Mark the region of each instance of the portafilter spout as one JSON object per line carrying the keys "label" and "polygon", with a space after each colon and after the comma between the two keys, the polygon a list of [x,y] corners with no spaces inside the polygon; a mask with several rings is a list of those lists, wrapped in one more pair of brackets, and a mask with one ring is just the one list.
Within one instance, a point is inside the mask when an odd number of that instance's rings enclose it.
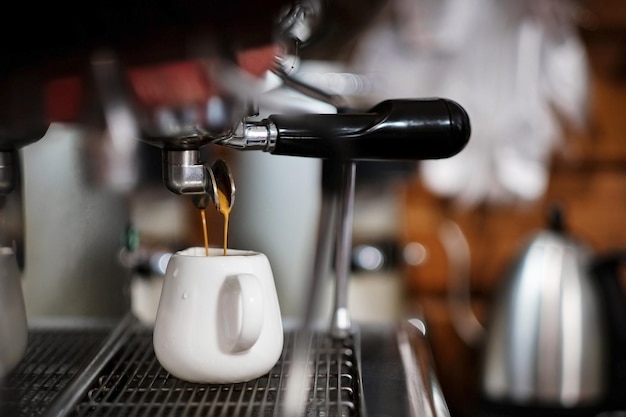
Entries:
{"label": "portafilter spout", "polygon": [[[192,202],[196,208],[202,210],[206,208],[212,203],[218,211],[226,210],[234,205],[236,188],[232,174],[227,164],[224,160],[220,159],[213,163],[211,167],[205,165],[205,173],[207,180],[206,189],[203,194],[192,194]],[[220,194],[222,195],[225,201],[220,200]],[[225,204],[229,207],[221,207],[222,204]]]}
{"label": "portafilter spout", "polygon": [[214,180],[208,171],[205,165],[200,158],[200,149],[170,150],[165,149],[162,151],[163,165],[163,180],[166,187],[171,191],[177,194],[202,195],[214,188],[213,184]]}

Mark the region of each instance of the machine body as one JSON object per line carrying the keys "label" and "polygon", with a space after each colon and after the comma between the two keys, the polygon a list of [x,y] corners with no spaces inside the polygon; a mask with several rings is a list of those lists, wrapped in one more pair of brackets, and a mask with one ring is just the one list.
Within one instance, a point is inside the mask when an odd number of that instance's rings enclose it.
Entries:
{"label": "machine body", "polygon": [[[69,246],[55,240],[55,249],[67,250],[59,257],[43,250],[36,255],[52,258],[80,280],[79,289],[96,289],[94,295],[113,305],[98,290],[97,280],[123,281],[123,277],[107,267],[118,261],[109,249],[119,256],[120,242],[116,238],[129,205],[128,194],[138,193],[141,187],[132,177],[133,159],[138,141],[161,149],[162,181],[171,193],[189,198],[200,210],[217,203],[217,191],[227,192],[229,206],[234,202],[235,187],[229,168],[221,163],[210,165],[202,159],[200,150],[210,146],[288,156],[315,158],[324,160],[318,242],[309,279],[311,291],[302,323],[291,333],[293,356],[281,362],[290,378],[284,391],[285,415],[293,416],[307,387],[308,342],[319,339],[320,352],[339,351],[336,361],[347,361],[338,371],[354,368],[349,375],[325,376],[327,381],[350,382],[350,395],[356,398],[346,412],[358,416],[366,407],[359,398],[375,384],[371,376],[385,380],[376,361],[384,359],[399,376],[385,386],[387,398],[368,405],[377,412],[390,402],[415,415],[448,415],[426,353],[416,362],[410,340],[424,344],[423,323],[362,333],[352,326],[346,302],[354,187],[355,161],[440,159],[454,156],[467,145],[471,132],[468,114],[454,101],[438,98],[389,100],[365,110],[344,108],[345,103],[306,86],[283,73],[281,79],[286,87],[337,106],[337,114],[272,114],[258,121],[257,102],[263,92],[255,81],[268,71],[276,71],[276,55],[285,44],[303,45],[319,23],[314,13],[323,13],[323,0],[217,1],[157,1],[149,4],[136,0],[116,0],[91,3],[65,2],[46,3],[33,15],[28,3],[16,4],[13,17],[50,36],[15,38],[8,26],[0,30],[3,55],[7,64],[0,67],[0,195],[15,194],[14,175],[20,154],[33,143],[44,142],[52,125],[80,125],[103,133],[96,136],[108,145],[97,149],[94,166],[109,158],[114,168],[107,173],[128,172],[129,177],[110,181],[116,188],[101,190],[73,177],[81,188],[80,197],[71,200],[76,212],[93,216],[79,226],[75,236],[65,236],[67,228],[58,234],[74,243]],[[74,377],[53,402],[46,415],[65,416],[82,398],[94,392],[87,384],[111,380],[95,374],[123,362],[116,357],[122,346],[137,336],[151,336],[150,329],[135,326],[133,318],[125,317],[97,348],[92,360],[79,363],[84,373]],[[332,329],[313,338],[312,312],[320,295],[319,284],[327,271],[328,250],[337,245],[337,294]],[[85,141],[57,137],[58,141],[84,150],[91,135],[78,136]],[[314,414],[330,415],[322,410],[331,398],[315,403]],[[373,368],[361,367],[361,346],[365,357],[371,358]],[[50,283],[45,275],[37,284],[48,294]],[[149,358],[153,351],[133,348],[134,353]],[[101,229],[95,235],[92,230],[94,213]],[[47,188],[50,197],[63,196],[52,187]],[[345,406],[342,398],[332,399],[338,409]],[[0,414],[5,415],[5,401],[0,396]],[[241,387],[226,387],[229,397]],[[325,391],[343,396],[343,389]],[[118,381],[128,379],[116,371]],[[386,351],[372,353],[369,348]],[[58,282],[70,279],[63,275]]]}

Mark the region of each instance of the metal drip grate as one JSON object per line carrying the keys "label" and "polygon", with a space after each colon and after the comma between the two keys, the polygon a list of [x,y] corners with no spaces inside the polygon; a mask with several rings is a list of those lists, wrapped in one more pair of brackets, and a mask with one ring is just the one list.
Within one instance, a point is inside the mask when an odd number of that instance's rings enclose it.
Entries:
{"label": "metal drip grate", "polygon": [[72,328],[30,329],[28,343],[24,357],[18,366],[5,380],[0,383],[0,415],[4,417],[36,417],[42,414],[46,408],[66,386],[73,377],[82,370],[83,366],[91,359],[110,332],[110,327],[92,327],[88,328]]}
{"label": "metal drip grate", "polygon": [[[284,393],[295,334],[287,331],[282,357],[267,375],[245,383],[225,385],[189,383],[173,377],[160,366],[153,351],[151,330],[140,326],[107,363],[89,385],[69,415],[73,417],[83,416],[96,417],[114,416],[119,417],[129,416],[172,417],[200,416],[204,417],[219,416],[280,416],[281,397]],[[306,412],[308,416],[340,417],[359,416],[359,394],[360,382],[354,337],[339,342],[333,340],[324,333],[317,333],[312,337],[308,369],[314,370],[311,376],[313,382],[309,394],[309,400]]]}

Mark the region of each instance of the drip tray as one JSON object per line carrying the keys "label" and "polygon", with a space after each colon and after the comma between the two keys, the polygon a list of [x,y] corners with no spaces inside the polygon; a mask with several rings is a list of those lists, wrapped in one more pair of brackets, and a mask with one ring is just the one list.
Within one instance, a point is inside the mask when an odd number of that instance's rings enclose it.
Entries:
{"label": "drip tray", "polygon": [[[151,330],[143,328],[138,330],[111,359],[92,383],[69,416],[206,416],[275,416],[288,375],[284,372],[289,363],[287,354],[294,342],[294,333],[287,333],[285,347],[281,358],[269,374],[246,383],[223,385],[187,383],[172,376],[160,366],[153,352]],[[358,405],[358,377],[352,339],[338,345],[322,335],[315,335],[312,345],[317,372],[313,379],[315,383],[311,391],[310,405],[314,415],[335,416],[356,416]]]}
{"label": "drip tray", "polygon": [[[296,332],[286,330],[283,352],[278,362],[268,374],[248,382],[222,385],[189,383],[172,376],[160,366],[153,351],[152,338],[152,328],[141,324],[137,320],[126,319],[131,322],[118,326],[96,357],[62,394],[58,396],[45,415],[53,416],[88,417],[111,416],[119,417],[162,416],[180,417],[193,416],[281,416],[281,405],[284,398]],[[334,340],[324,332],[315,332],[312,337],[309,348],[309,366],[311,382],[305,416],[363,416],[361,398],[361,382],[358,363],[358,334],[353,335],[341,341]]]}
{"label": "drip tray", "polygon": [[[295,342],[299,333],[286,325],[284,349],[281,358],[268,374],[249,382],[223,385],[190,383],[173,377],[160,366],[152,349],[152,328],[141,323],[130,314],[115,326],[97,328],[57,329],[31,332],[31,340],[25,357],[16,370],[0,386],[0,417],[148,417],[283,416]],[[335,340],[324,331],[314,331],[309,340],[306,376],[311,378],[303,415],[325,417],[431,415],[449,417],[428,367],[421,368],[406,344],[393,326],[363,326],[343,340]]]}
{"label": "drip tray", "polygon": [[23,359],[13,372],[0,382],[0,416],[7,417],[37,417],[43,414],[48,407],[94,356],[111,331],[113,326],[102,323],[78,324],[74,323],[61,325],[56,323],[51,325],[33,327],[29,331],[28,346]]}

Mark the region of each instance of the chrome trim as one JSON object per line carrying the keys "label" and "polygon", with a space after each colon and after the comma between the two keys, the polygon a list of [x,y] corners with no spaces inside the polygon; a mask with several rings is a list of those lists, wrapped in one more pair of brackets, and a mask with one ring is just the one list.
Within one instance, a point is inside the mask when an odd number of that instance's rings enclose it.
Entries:
{"label": "chrome trim", "polygon": [[215,142],[223,146],[239,150],[259,150],[272,153],[275,148],[278,135],[278,130],[275,124],[269,120],[261,121],[243,121],[236,130],[233,135]]}
{"label": "chrome trim", "polygon": [[409,404],[410,416],[415,417],[450,417],[450,412],[436,376],[430,346],[426,336],[427,326],[421,318],[411,318],[399,326],[397,333],[398,347],[406,375],[406,383]]}

